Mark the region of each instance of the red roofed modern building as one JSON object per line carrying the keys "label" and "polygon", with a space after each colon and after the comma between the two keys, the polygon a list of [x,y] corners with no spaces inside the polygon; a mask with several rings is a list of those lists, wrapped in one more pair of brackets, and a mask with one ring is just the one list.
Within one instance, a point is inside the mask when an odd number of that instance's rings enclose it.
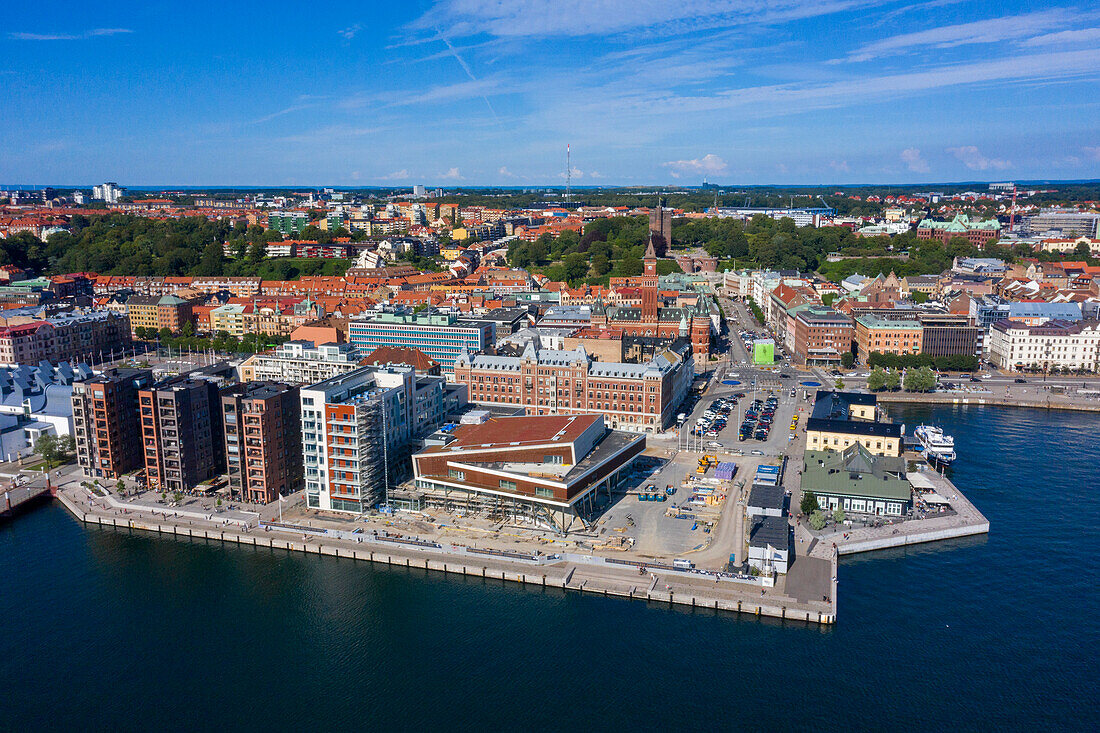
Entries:
{"label": "red roofed modern building", "polygon": [[387,346],[380,346],[361,359],[359,364],[365,366],[403,365],[410,366],[419,374],[438,376],[442,374],[440,364],[419,350],[413,347]]}
{"label": "red roofed modern building", "polygon": [[394,499],[417,509],[427,506],[456,506],[501,513],[514,520],[527,521],[562,533],[587,529],[596,498],[602,491],[608,498],[623,480],[632,461],[645,450],[646,436],[608,430],[601,415],[518,417],[494,418],[480,424],[462,425],[412,457],[414,477],[412,486],[395,493]]}

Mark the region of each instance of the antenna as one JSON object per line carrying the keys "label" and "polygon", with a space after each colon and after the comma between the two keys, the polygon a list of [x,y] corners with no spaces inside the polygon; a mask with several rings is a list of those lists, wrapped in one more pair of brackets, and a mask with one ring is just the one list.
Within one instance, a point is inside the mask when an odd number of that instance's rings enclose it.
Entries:
{"label": "antenna", "polygon": [[565,196],[565,200],[568,204],[570,200],[571,186],[571,145],[567,143],[566,191]]}

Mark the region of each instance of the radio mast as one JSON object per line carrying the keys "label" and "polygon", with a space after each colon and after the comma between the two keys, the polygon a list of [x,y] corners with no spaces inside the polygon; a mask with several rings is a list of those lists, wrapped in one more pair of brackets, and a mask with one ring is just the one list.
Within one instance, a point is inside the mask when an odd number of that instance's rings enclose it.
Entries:
{"label": "radio mast", "polygon": [[566,203],[570,202],[571,188],[571,148],[570,144],[567,144],[566,186],[565,199]]}

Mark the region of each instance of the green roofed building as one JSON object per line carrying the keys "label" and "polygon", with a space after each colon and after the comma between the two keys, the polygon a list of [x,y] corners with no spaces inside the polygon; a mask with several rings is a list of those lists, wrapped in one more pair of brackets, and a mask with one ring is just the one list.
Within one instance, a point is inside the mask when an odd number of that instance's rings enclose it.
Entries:
{"label": "green roofed building", "polygon": [[1000,236],[1001,230],[1001,224],[997,219],[987,220],[972,220],[965,214],[959,213],[951,221],[937,221],[930,219],[924,219],[918,224],[917,235],[919,239],[938,239],[944,242],[956,237],[962,237],[975,246],[982,246]]}
{"label": "green roofed building", "polygon": [[840,508],[847,513],[866,514],[881,516],[904,516],[911,506],[911,485],[905,477],[905,462],[903,458],[874,455],[858,442],[842,451],[805,451],[801,486],[804,492],[808,491],[816,495],[820,508],[830,511]]}

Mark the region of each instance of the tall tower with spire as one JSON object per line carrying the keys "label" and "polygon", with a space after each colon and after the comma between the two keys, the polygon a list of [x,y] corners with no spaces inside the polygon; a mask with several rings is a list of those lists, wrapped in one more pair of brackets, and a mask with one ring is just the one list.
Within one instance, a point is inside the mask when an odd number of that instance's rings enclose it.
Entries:
{"label": "tall tower with spire", "polygon": [[657,278],[657,264],[658,258],[653,237],[653,233],[651,232],[648,239],[647,247],[643,256],[644,276],[647,278],[652,277]]}
{"label": "tall tower with spire", "polygon": [[658,317],[659,281],[657,270],[657,263],[658,259],[653,239],[653,235],[651,232],[643,259],[644,270],[641,289],[642,315],[643,319],[656,321]]}

